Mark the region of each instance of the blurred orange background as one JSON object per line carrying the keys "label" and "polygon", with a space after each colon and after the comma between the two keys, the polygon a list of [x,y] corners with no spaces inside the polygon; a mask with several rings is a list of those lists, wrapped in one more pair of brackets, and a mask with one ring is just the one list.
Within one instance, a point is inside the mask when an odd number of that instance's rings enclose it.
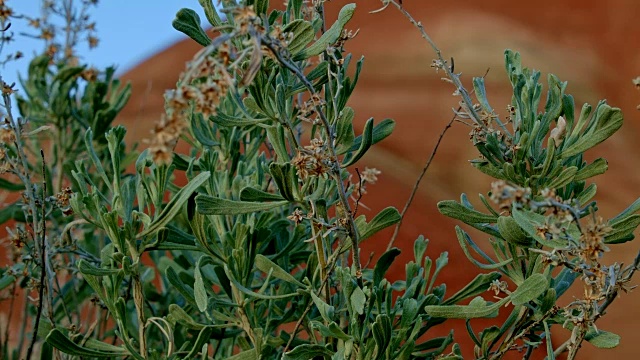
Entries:
{"label": "blurred orange background", "polygon": [[[611,218],[640,196],[640,140],[640,112],[635,108],[640,102],[640,94],[630,81],[640,74],[640,1],[628,0],[549,0],[527,1],[488,0],[483,1],[459,0],[443,1],[403,0],[404,6],[417,20],[421,21],[446,58],[454,57],[456,72],[462,72],[463,83],[470,84],[472,76],[481,76],[490,68],[486,81],[491,104],[503,118],[511,96],[511,88],[504,69],[503,52],[508,48],[521,52],[524,66],[541,70],[543,81],[549,71],[568,83],[567,93],[574,95],[578,110],[584,101],[595,105],[599,99],[607,99],[610,105],[621,108],[626,116],[622,131],[588,153],[591,158],[604,157],[609,160],[609,171],[597,178],[600,215]],[[440,133],[453,114],[451,109],[458,106],[458,98],[451,95],[455,89],[429,66],[435,54],[413,26],[393,6],[378,14],[368,13],[381,7],[381,1],[357,1],[356,14],[347,27],[361,32],[345,46],[357,59],[362,55],[366,58],[359,83],[349,104],[355,110],[358,132],[370,116],[379,121],[388,117],[396,120],[396,132],[371,151],[364,160],[365,165],[382,170],[379,183],[370,187],[362,202],[372,210],[360,209],[369,219],[386,206],[392,205],[402,209],[418,176]],[[439,277],[439,282],[446,282],[449,294],[457,291],[478,273],[461,252],[454,231],[455,222],[439,214],[435,205],[440,200],[457,199],[463,191],[477,204],[477,194],[489,191],[491,179],[474,169],[467,161],[477,156],[468,136],[470,129],[457,122],[446,136],[408,214],[396,243],[403,251],[391,271],[391,277],[398,279],[404,276],[404,263],[413,259],[413,242],[420,233],[430,239],[428,253],[433,260],[443,251],[449,251],[449,264]],[[118,121],[128,126],[128,142],[148,137],[155,121],[159,119],[163,110],[163,93],[174,86],[185,64],[201,46],[190,40],[184,40],[159,52],[120,77],[133,83],[133,96]],[[598,323],[598,327],[622,335],[622,343],[614,350],[599,350],[586,343],[578,359],[601,359],[608,355],[635,358],[640,337],[640,291],[622,295]],[[613,248],[603,262],[631,262],[640,248],[640,243],[630,242]],[[362,244],[362,258],[365,263],[370,253],[376,258],[383,253],[392,231],[388,230]],[[462,343],[467,355],[471,345],[462,322],[455,322],[456,340]],[[340,9],[347,1],[332,0],[326,3],[328,23],[332,23]],[[560,345],[570,332],[562,331],[554,340]],[[477,242],[486,243],[487,237],[473,233]],[[184,152],[186,144],[181,143],[177,150]],[[640,284],[639,276],[632,282]]]}

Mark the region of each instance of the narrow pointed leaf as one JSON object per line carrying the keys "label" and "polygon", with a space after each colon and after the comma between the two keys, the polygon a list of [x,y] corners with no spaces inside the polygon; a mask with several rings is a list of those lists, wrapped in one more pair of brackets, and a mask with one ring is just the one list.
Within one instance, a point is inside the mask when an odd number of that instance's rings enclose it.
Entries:
{"label": "narrow pointed leaf", "polygon": [[250,213],[269,210],[288,204],[288,200],[269,202],[256,202],[236,201],[218,198],[203,194],[199,194],[195,199],[198,212],[205,215],[234,215]]}
{"label": "narrow pointed leaf", "polygon": [[516,306],[525,304],[530,301],[534,300],[544,293],[548,289],[549,284],[546,278],[543,274],[534,274],[526,279],[510,296],[511,302]]}

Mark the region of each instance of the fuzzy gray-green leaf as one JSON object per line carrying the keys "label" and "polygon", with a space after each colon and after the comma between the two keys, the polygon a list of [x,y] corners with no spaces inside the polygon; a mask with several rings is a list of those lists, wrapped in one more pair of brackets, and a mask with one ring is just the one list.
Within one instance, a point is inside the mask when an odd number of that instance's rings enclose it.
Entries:
{"label": "fuzzy gray-green leaf", "polygon": [[70,355],[86,357],[108,358],[113,357],[118,357],[127,355],[128,353],[124,348],[104,343],[105,346],[99,350],[81,346],[72,341],[58,329],[54,329],[46,336],[46,342],[62,352]]}
{"label": "fuzzy gray-green leaf", "polygon": [[599,330],[597,331],[589,331],[585,336],[585,340],[597,348],[608,349],[614,348],[619,345],[621,338],[619,335],[607,331]]}
{"label": "fuzzy gray-green leaf", "polygon": [[271,275],[292,284],[301,287],[305,286],[288,272],[283,269],[278,265],[263,255],[261,254],[257,254],[255,260],[256,269],[257,268],[264,273],[268,273],[272,270]]}
{"label": "fuzzy gray-green leaf", "polygon": [[501,278],[501,274],[497,272],[493,272],[488,274],[480,274],[476,276],[473,280],[462,289],[457,292],[448,299],[441,304],[446,305],[450,305],[455,304],[464,299],[479,295],[487,290],[493,281],[497,280]]}
{"label": "fuzzy gray-green leaf", "polygon": [[435,318],[448,318],[461,319],[484,318],[497,317],[499,308],[507,302],[508,298],[503,299],[496,303],[489,305],[482,298],[477,297],[468,305],[430,305],[425,307],[425,311],[431,316]]}
{"label": "fuzzy gray-green leaf", "polygon": [[545,276],[541,274],[533,274],[524,281],[510,296],[511,302],[516,306],[525,304],[530,301],[534,300],[546,291],[549,285],[549,284]]}
{"label": "fuzzy gray-green leaf", "polygon": [[195,301],[199,310],[202,312],[206,312],[208,305],[208,295],[204,284],[203,277],[201,271],[200,260],[198,260],[195,267],[194,272],[195,283],[194,284],[194,293]]}
{"label": "fuzzy gray-green leaf", "polygon": [[360,142],[359,147],[355,153],[351,157],[347,156],[345,162],[341,166],[345,168],[357,162],[366,153],[373,143],[373,118],[370,118],[365,124],[364,130],[361,136],[362,141]]}
{"label": "fuzzy gray-green leaf", "polygon": [[300,19],[296,19],[285,26],[283,30],[284,33],[291,33],[292,37],[291,41],[287,45],[287,50],[292,54],[296,54],[303,50],[305,46],[309,43],[314,39],[314,33],[312,25],[307,21]]}
{"label": "fuzzy gray-green leaf", "polygon": [[196,198],[197,211],[202,214],[207,215],[234,215],[250,213],[269,210],[282,206],[288,203],[286,200],[269,202],[252,202],[238,201],[223,199],[203,194],[199,194]]}
{"label": "fuzzy gray-green leaf", "polygon": [[189,198],[210,176],[210,172],[205,171],[192,178],[188,183],[177,192],[162,210],[158,216],[154,218],[152,222],[147,229],[138,234],[138,238],[142,238],[153,233],[166,226],[181,210],[183,204],[186,203]]}
{"label": "fuzzy gray-green leaf", "polygon": [[440,201],[437,205],[439,212],[444,215],[464,222],[468,224],[496,223],[498,218],[496,216],[482,213],[472,209],[468,208],[461,204],[453,200],[446,200],[444,201]]}
{"label": "fuzzy gray-green leaf", "polygon": [[621,110],[618,108],[613,108],[606,104],[604,104],[596,109],[597,112],[591,121],[598,121],[598,127],[594,130],[580,136],[577,141],[562,151],[561,156],[563,159],[580,154],[597,145],[605,140],[615,133],[622,126],[623,120],[623,116]]}
{"label": "fuzzy gray-green leaf", "polygon": [[602,174],[606,172],[608,168],[608,164],[606,160],[602,158],[599,158],[594,161],[578,171],[574,177],[574,181],[579,181],[588,179],[594,176]]}
{"label": "fuzzy gray-green leaf", "polygon": [[619,221],[614,223],[609,223],[613,230],[605,236],[605,243],[610,244],[616,244],[625,242],[633,239],[633,233],[638,226],[640,226],[640,214],[633,214]]}
{"label": "fuzzy gray-green leaf", "polygon": [[393,207],[388,207],[379,212],[368,224],[362,214],[356,222],[357,230],[361,241],[370,237],[385,228],[395,224],[400,221],[401,217],[397,209]]}
{"label": "fuzzy gray-green leaf", "polygon": [[313,44],[305,49],[293,55],[293,60],[296,61],[307,59],[313,56],[317,56],[326,50],[328,46],[336,42],[341,34],[347,22],[350,20],[354,13],[356,5],[352,3],[344,6],[341,10],[338,16],[338,20]]}
{"label": "fuzzy gray-green leaf", "polygon": [[198,15],[193,9],[183,8],[177,12],[176,16],[172,23],[173,27],[177,30],[185,34],[203,46],[207,46],[211,44],[211,40],[201,27],[200,23],[200,19]]}

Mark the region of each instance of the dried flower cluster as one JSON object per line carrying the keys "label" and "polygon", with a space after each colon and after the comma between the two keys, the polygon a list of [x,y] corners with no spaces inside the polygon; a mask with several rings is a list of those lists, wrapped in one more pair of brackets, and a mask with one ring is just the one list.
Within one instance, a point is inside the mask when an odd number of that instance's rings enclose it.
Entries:
{"label": "dried flower cluster", "polygon": [[491,183],[490,199],[497,204],[501,213],[509,214],[514,203],[524,205],[528,204],[531,197],[531,188],[524,188],[509,184],[503,180],[499,180]]}
{"label": "dried flower cluster", "polygon": [[[151,141],[150,150],[153,160],[159,163],[171,163],[172,152],[184,130],[188,125],[187,120],[191,113],[200,113],[207,119],[216,114],[216,109],[231,88],[250,83],[260,66],[262,57],[262,51],[258,38],[264,31],[260,19],[256,14],[252,6],[236,6],[229,12],[234,19],[234,31],[227,40],[219,44],[206,47],[194,56],[193,60],[187,64],[186,71],[181,74],[178,89],[166,91],[165,98],[167,111],[157,123],[153,131],[153,137]],[[241,62],[251,55],[251,63],[245,73],[241,82],[237,83],[233,73],[242,71]],[[283,41],[291,37],[281,31],[281,28],[274,27],[272,33]],[[245,48],[238,53],[232,44],[231,37],[240,40]]]}
{"label": "dried flower cluster", "polygon": [[355,181],[353,193],[354,194],[362,195],[367,193],[367,184],[371,185],[375,184],[378,180],[378,175],[380,175],[381,171],[375,168],[364,167],[366,168],[359,174],[360,179],[356,183]]}
{"label": "dried flower cluster", "polygon": [[63,189],[54,196],[51,197],[50,200],[54,205],[62,211],[64,215],[68,216],[73,214],[73,210],[70,205],[70,198],[73,194],[71,187],[66,187]]}
{"label": "dried flower cluster", "polygon": [[[36,34],[27,34],[27,36],[38,39],[43,40],[45,48],[44,53],[48,55],[51,59],[52,63],[58,63],[77,64],[78,60],[76,50],[81,41],[86,41],[87,46],[92,49],[98,46],[99,40],[96,34],[96,23],[92,21],[89,15],[89,11],[98,4],[98,0],[78,0],[76,4],[79,3],[77,7],[71,2],[64,4],[54,1],[43,1],[41,15],[38,17],[33,17],[25,16],[29,26],[35,30]],[[58,21],[62,22],[64,25],[57,24]]]}
{"label": "dried flower cluster", "polygon": [[216,52],[210,53],[203,52],[193,61],[188,64],[186,72],[181,75],[180,86],[175,90],[166,91],[165,98],[168,106],[166,112],[155,126],[151,143],[150,150],[153,160],[159,163],[171,163],[172,153],[183,131],[188,125],[186,118],[190,111],[201,113],[207,118],[216,113],[216,109],[222,99],[226,94],[233,81],[226,68],[229,64],[232,57],[229,43],[224,43]]}
{"label": "dried flower cluster", "polygon": [[326,101],[323,99],[321,99],[319,94],[314,94],[310,99],[300,103],[298,107],[298,114],[297,118],[302,121],[315,125],[321,124],[321,120],[317,112],[318,107],[326,106]]}
{"label": "dried flower cluster", "polygon": [[324,140],[317,138],[311,139],[311,144],[306,146],[302,149],[299,149],[297,154],[291,161],[297,170],[297,174],[301,180],[303,180],[310,176],[322,176],[328,172],[332,164],[331,158],[327,152]]}

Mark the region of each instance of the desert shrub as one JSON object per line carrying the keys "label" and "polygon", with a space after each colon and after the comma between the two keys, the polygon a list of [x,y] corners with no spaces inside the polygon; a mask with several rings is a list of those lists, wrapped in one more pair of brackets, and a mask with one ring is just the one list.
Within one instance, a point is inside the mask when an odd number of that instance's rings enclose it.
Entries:
{"label": "desert shrub", "polygon": [[[371,268],[360,264],[359,244],[385,228],[400,225],[402,213],[390,206],[368,220],[357,211],[366,186],[376,182],[377,169],[355,167],[370,148],[392,134],[394,120],[368,120],[360,134],[354,130],[354,111],[347,105],[363,65],[343,48],[355,33],[345,29],[357,6],[346,4],[334,21],[324,20],[323,1],[290,0],[282,9],[272,9],[268,1],[224,1],[217,10],[212,1],[201,0],[208,21],[215,31],[212,39],[202,28],[196,11],[181,9],[172,25],[202,46],[171,91],[165,94],[165,115],[156,123],[151,143],[141,152],[124,143],[126,128],[112,125],[132,91],[113,77],[114,69],[95,70],[78,64],[72,40],[60,47],[54,38],[45,38],[45,52],[32,60],[20,94],[3,81],[5,120],[2,129],[2,188],[23,195],[2,210],[2,221],[11,223],[12,263],[1,269],[0,286],[12,300],[24,300],[22,340],[18,345],[2,341],[2,358],[31,358],[36,349],[42,358],[107,358],[356,359],[463,358],[453,335],[433,337],[430,330],[449,326],[448,319],[465,319],[477,359],[498,359],[517,349],[530,359],[536,350],[552,358],[564,352],[573,359],[584,340],[601,347],[615,347],[620,337],[594,325],[621,290],[626,290],[638,263],[624,268],[602,262],[608,246],[631,240],[640,220],[638,200],[610,221],[597,216],[596,185],[586,180],[607,170],[606,160],[585,161],[583,153],[610,137],[622,126],[622,113],[604,102],[583,106],[578,117],[566,83],[549,74],[545,104],[541,107],[540,73],[523,67],[518,52],[505,51],[505,68],[514,93],[502,120],[487,100],[483,77],[474,78],[470,93],[420,25],[394,0],[383,4],[396,7],[415,24],[439,56],[432,65],[446,74],[462,99],[455,117],[470,124],[472,142],[479,152],[473,167],[495,178],[478,211],[463,193],[459,201],[441,201],[439,211],[487,234],[491,252],[484,251],[460,226],[454,230],[464,253],[479,269],[475,279],[453,295],[436,279],[447,263],[446,252],[433,259],[427,255],[428,240],[421,236],[413,243],[414,260],[405,265],[406,279],[391,281],[384,276],[401,250],[391,246]],[[476,332],[471,319],[494,317],[501,311],[511,313],[502,324]],[[65,28],[72,34],[86,33],[96,42],[84,16],[66,18],[78,26]],[[551,343],[551,332],[560,326],[571,330],[571,337],[561,345]],[[564,303],[561,298],[573,284],[583,287],[583,297]],[[45,1],[52,15],[63,15],[73,3],[65,0],[63,8]],[[175,144],[182,139],[191,145],[190,153],[175,153]],[[81,14],[92,3],[82,1]],[[19,116],[11,108],[15,98]],[[46,18],[38,28],[48,29]]]}

